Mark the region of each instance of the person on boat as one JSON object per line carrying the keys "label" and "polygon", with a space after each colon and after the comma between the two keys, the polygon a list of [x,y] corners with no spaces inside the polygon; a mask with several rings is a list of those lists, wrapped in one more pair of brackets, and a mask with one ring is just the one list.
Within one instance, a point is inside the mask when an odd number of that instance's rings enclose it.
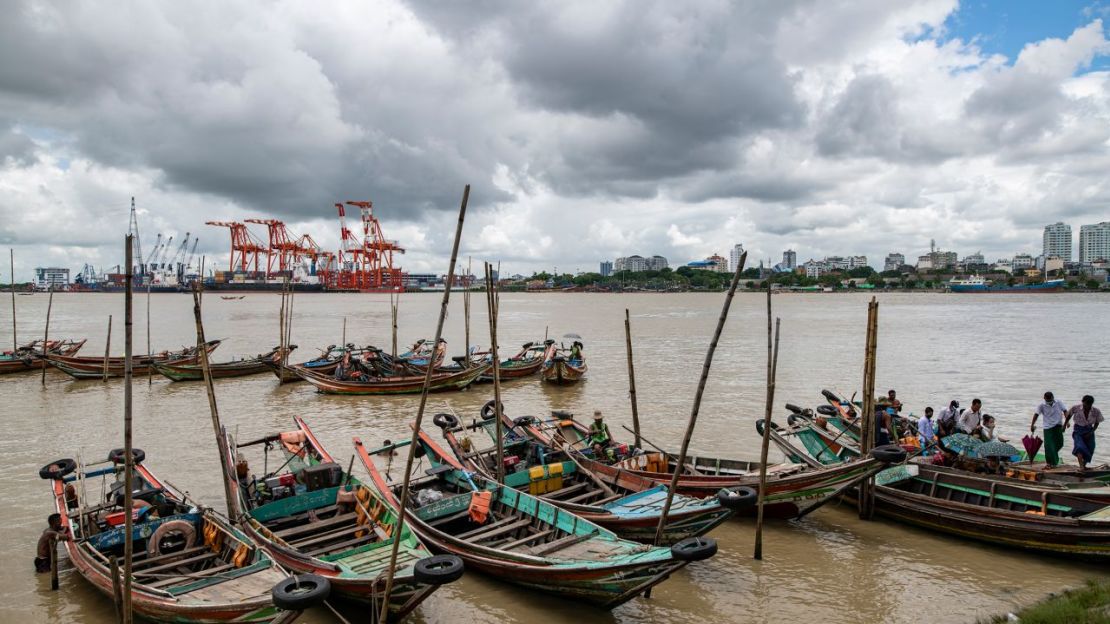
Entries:
{"label": "person on boat", "polygon": [[946,437],[956,433],[959,414],[959,400],[952,400],[948,408],[942,410],[937,419],[937,432],[939,437]]}
{"label": "person on boat", "polygon": [[1068,428],[1070,422],[1075,425],[1072,435],[1073,439],[1073,453],[1077,458],[1081,471],[1086,470],[1086,466],[1092,461],[1095,444],[1095,431],[1103,420],[1102,412],[1093,406],[1094,398],[1090,395],[1084,395],[1080,403],[1070,408],[1065,416],[1064,429]]}
{"label": "person on boat", "polygon": [[603,417],[600,410],[595,410],[593,423],[589,426],[589,443],[594,452],[595,458],[602,459],[606,457],[606,451],[611,443],[611,436],[607,424],[603,421]]}
{"label": "person on boat", "polygon": [[582,356],[582,350],[583,346],[581,342],[577,341],[574,341],[570,350],[569,359],[573,361],[576,360],[581,360]]}
{"label": "person on boat", "polygon": [[893,411],[885,408],[880,404],[876,404],[876,426],[878,427],[877,438],[877,445],[881,446],[891,444],[893,439],[891,432],[894,431],[893,426]]}
{"label": "person on boat", "polygon": [[351,359],[350,352],[346,351],[337,365],[334,374],[334,378],[338,380],[345,380],[351,365]]}
{"label": "person on boat", "polygon": [[921,448],[926,449],[925,454],[929,454],[929,446],[935,441],[935,434],[933,418],[934,411],[931,406],[925,408],[924,416],[919,419],[917,423],[918,436],[921,442]]}
{"label": "person on boat", "polygon": [[985,442],[991,441],[1008,442],[1008,439],[999,435],[996,430],[996,420],[992,415],[986,414],[983,417],[983,425],[982,423],[980,438]]}
{"label": "person on boat", "polygon": [[972,400],[970,409],[966,410],[959,415],[957,427],[959,431],[968,435],[976,436],[981,434],[982,416],[981,410],[982,404],[980,399],[976,398]]}
{"label": "person on boat", "polygon": [[1046,462],[1049,467],[1054,467],[1060,464],[1059,452],[1063,447],[1064,418],[1067,408],[1063,402],[1055,399],[1053,394],[1050,390],[1044,394],[1042,403],[1037,406],[1033,415],[1030,428],[1031,433],[1035,433],[1038,416],[1042,421]]}
{"label": "person on boat", "polygon": [[38,541],[34,565],[37,573],[43,573],[50,572],[51,550],[55,548],[56,541],[70,541],[70,537],[67,528],[63,528],[61,521],[61,514],[53,513],[48,516],[48,526],[41,535]]}
{"label": "person on boat", "polygon": [[885,408],[892,410],[896,413],[900,413],[902,406],[901,402],[896,397],[896,391],[893,389],[889,389],[886,398],[879,398],[879,404]]}

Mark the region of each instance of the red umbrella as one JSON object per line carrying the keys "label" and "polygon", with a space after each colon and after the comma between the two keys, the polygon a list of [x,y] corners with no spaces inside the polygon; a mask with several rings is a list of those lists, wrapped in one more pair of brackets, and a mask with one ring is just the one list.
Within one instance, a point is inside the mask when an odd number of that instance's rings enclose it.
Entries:
{"label": "red umbrella", "polygon": [[1025,435],[1022,440],[1025,449],[1029,458],[1029,463],[1032,464],[1037,453],[1041,447],[1043,442],[1041,438],[1033,435]]}

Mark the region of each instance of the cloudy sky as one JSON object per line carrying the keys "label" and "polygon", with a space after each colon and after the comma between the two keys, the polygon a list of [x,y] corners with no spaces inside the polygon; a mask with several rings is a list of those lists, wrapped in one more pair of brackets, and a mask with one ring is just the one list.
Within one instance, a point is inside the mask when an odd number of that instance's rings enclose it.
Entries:
{"label": "cloudy sky", "polygon": [[994,258],[1039,251],[1042,226],[1060,219],[1077,225],[1110,219],[1110,47],[1105,34],[1110,6],[1094,2],[817,0],[722,2],[576,2],[342,0],[326,3],[234,0],[206,3],[55,3],[0,0],[0,243],[15,248],[17,278],[44,264],[112,266],[119,263],[131,196],[136,196],[146,248],[156,234],[201,234],[201,251],[218,262],[227,262],[228,233],[203,221],[274,216],[332,249],[339,243],[334,201],[371,199],[389,237],[407,246],[406,270],[444,272],[462,186],[473,184],[463,254],[501,262],[508,272],[596,270],[598,260],[634,253],[666,255],[675,265],[744,243],[755,257],[779,260],[783,249],[796,248],[799,259],[865,252],[875,266],[889,250],[917,256],[934,237],[942,248]]}

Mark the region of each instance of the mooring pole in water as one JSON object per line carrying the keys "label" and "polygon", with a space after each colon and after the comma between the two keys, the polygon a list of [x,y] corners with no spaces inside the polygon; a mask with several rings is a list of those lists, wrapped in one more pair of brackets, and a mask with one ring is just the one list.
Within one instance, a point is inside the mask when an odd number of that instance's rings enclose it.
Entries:
{"label": "mooring pole in water", "polygon": [[112,315],[109,315],[104,359],[103,368],[102,381],[106,382],[108,378],[109,366],[110,345],[112,329]]}
{"label": "mooring pole in water", "polygon": [[397,339],[398,333],[398,317],[400,293],[396,293],[396,298],[394,301],[394,295],[391,291],[391,317],[392,357],[395,362],[396,361],[398,349],[398,343]]}
{"label": "mooring pole in water", "polygon": [[18,349],[18,345],[16,319],[16,296],[14,276],[14,248],[10,248],[10,265],[11,269],[10,278],[10,284],[12,307],[12,324],[13,346],[12,353],[15,354]]}
{"label": "mooring pole in water", "polygon": [[282,365],[283,369],[288,367],[289,354],[291,347],[291,336],[293,313],[293,309],[295,293],[293,286],[289,278],[286,278],[289,288],[288,305],[285,322],[286,322],[284,340],[284,347],[282,351]]}
{"label": "mooring pole in water", "polygon": [[220,455],[220,463],[223,470],[223,484],[228,517],[234,523],[238,523],[240,519],[235,497],[232,492],[230,482],[233,474],[234,466],[229,464],[232,459],[229,455],[218,410],[211,373],[210,364],[201,314],[201,302],[198,288],[194,288],[193,293],[197,344],[214,433],[217,441],[217,448]]}
{"label": "mooring pole in water", "polygon": [[628,308],[625,311],[625,327],[627,360],[627,364],[629,379],[629,393],[631,405],[631,410],[634,433],[634,444],[637,449],[641,449],[641,440],[636,391],[630,321],[630,314]]}
{"label": "mooring pole in water", "polygon": [[468,262],[467,277],[463,294],[464,322],[465,347],[466,363],[468,366],[470,362],[470,347],[471,343],[470,332],[470,308],[472,265],[471,258],[468,257]]}
{"label": "mooring pole in water", "polygon": [[776,382],[780,319],[776,319],[772,351],[772,337],[771,324],[772,312],[770,279],[767,280],[768,362],[766,401],[762,440],[760,466],[760,477],[758,489],[756,533],[754,551],[754,559],[762,560],[762,542],[764,509],[766,494],[766,479],[771,422]]}
{"label": "mooring pole in water", "polygon": [[132,355],[133,351],[132,338],[133,329],[132,306],[133,301],[132,234],[125,237],[126,278],[125,293],[124,399],[124,464],[125,470],[124,491],[124,553],[123,586],[122,591],[124,624],[130,624],[133,620],[131,596],[134,540],[133,535],[133,482],[134,460],[132,446],[132,386],[133,368]]}
{"label": "mooring pole in water", "polygon": [[58,565],[57,544],[57,539],[51,536],[50,541],[50,570],[51,576],[50,587],[53,592],[59,589]]}
{"label": "mooring pole in water", "polygon": [[[866,457],[874,447],[876,434],[875,393],[875,382],[878,318],[878,302],[873,296],[868,307],[868,316],[864,360],[860,450],[861,457]],[[859,518],[867,520],[871,519],[874,509],[873,478],[869,478],[859,484],[858,508]]]}
{"label": "mooring pole in water", "polygon": [[[286,283],[283,279],[280,294],[279,319],[279,354],[278,365],[281,377],[284,381],[285,375],[285,359],[283,355],[286,348],[285,339],[286,313]],[[217,436],[221,435],[217,430]]]}
{"label": "mooring pole in water", "polygon": [[345,316],[343,317],[342,326],[341,345],[346,346],[346,332],[347,320]]}
{"label": "mooring pole in water", "polygon": [[390,595],[393,587],[394,575],[403,529],[410,489],[409,489],[416,449],[419,444],[419,435],[425,410],[433,373],[434,349],[438,347],[441,337],[454,279],[455,268],[471,185],[467,184],[464,188],[457,225],[441,307],[433,343],[433,357],[426,369],[420,400],[408,451],[396,523],[393,533],[394,537],[388,566],[386,572],[386,581],[381,604],[381,610],[378,622],[387,622]]}
{"label": "mooring pole in water", "polygon": [[46,370],[47,368],[46,356],[49,352],[48,345],[49,328],[52,308],[53,284],[51,284],[49,292],[48,307],[46,318],[43,342],[42,350],[43,352],[43,359],[41,363],[42,367],[41,385],[45,385]]}
{"label": "mooring pole in water", "polygon": [[118,621],[123,622],[123,604],[120,577],[119,558],[111,555],[110,566],[110,571],[112,578],[113,600]]}
{"label": "mooring pole in water", "polygon": [[500,375],[500,363],[498,350],[497,331],[498,308],[496,294],[496,283],[492,276],[492,266],[488,261],[485,265],[485,272],[487,303],[490,331],[490,351],[493,367],[495,428],[497,469],[495,473],[498,483],[504,484],[504,448]]}
{"label": "mooring pole in water", "polygon": [[694,401],[675,468],[667,494],[654,539],[656,545],[660,544],[666,522],[677,486],[680,475],[685,465],[688,449],[699,412],[701,403],[715,351],[729,312],[730,307],[746,260],[746,251],[741,257],[725,298],[715,331],[707,351],[696,392]]}
{"label": "mooring pole in water", "polygon": [[[148,282],[146,308],[147,333],[147,348],[146,350],[148,357],[152,354],[151,337],[151,293],[152,279]],[[148,366],[148,385],[149,387],[152,383],[153,366]]]}

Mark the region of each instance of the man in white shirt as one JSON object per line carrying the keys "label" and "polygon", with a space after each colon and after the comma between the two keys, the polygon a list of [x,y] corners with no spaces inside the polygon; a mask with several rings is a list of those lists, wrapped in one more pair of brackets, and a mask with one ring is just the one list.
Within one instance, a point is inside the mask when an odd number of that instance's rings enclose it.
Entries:
{"label": "man in white shirt", "polygon": [[1064,415],[1067,409],[1064,403],[1055,399],[1052,392],[1045,392],[1044,401],[1036,407],[1031,423],[1030,432],[1034,434],[1038,416],[1042,421],[1044,440],[1044,445],[1046,462],[1049,467],[1054,467],[1060,464],[1059,452],[1063,446]]}
{"label": "man in white shirt", "polygon": [[956,400],[952,400],[948,408],[941,410],[936,423],[936,430],[937,436],[943,438],[956,432],[956,427],[959,414],[959,402]]}
{"label": "man in white shirt", "polygon": [[966,410],[959,416],[958,423],[958,428],[960,432],[970,435],[978,434],[982,421],[981,407],[982,405],[980,399],[976,398],[972,400],[970,409]]}
{"label": "man in white shirt", "polygon": [[[934,442],[934,438],[935,434],[933,420],[933,407],[926,407],[924,415],[919,419],[917,424],[919,437],[922,441],[922,449],[928,449]],[[924,454],[930,454],[927,450]]]}

